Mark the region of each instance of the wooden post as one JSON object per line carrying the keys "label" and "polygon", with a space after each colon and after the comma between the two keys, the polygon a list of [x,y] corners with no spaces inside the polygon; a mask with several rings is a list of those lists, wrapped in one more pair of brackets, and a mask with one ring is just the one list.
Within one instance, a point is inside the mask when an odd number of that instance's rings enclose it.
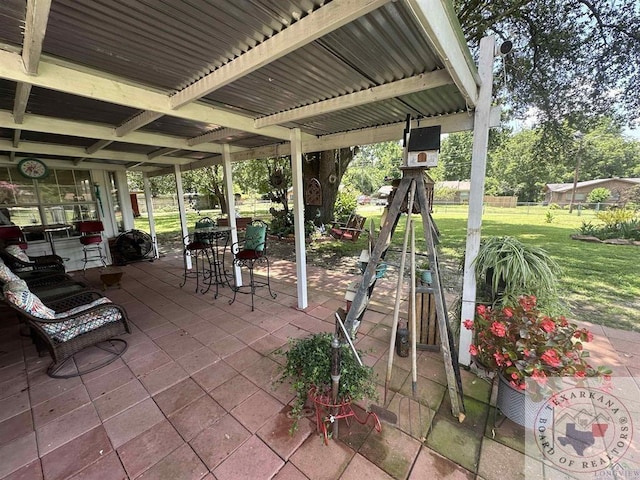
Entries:
{"label": "wooden post", "polygon": [[472,332],[461,325],[467,319],[473,319],[475,314],[476,286],[475,270],[473,263],[478,253],[480,244],[483,204],[489,127],[490,121],[495,41],[493,36],[481,38],[480,46],[479,73],[481,81],[480,92],[474,116],[474,129],[472,155],[471,180],[468,215],[463,284],[462,303],[460,323],[460,338],[458,356],[458,361],[464,365],[469,365],[471,361],[469,350],[472,340]]}

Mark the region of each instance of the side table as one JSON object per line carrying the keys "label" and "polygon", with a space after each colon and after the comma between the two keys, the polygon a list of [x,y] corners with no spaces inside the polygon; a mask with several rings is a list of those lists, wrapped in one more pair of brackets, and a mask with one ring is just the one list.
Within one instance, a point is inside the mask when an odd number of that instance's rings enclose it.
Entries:
{"label": "side table", "polygon": [[100,274],[100,280],[102,284],[102,289],[103,291],[112,286],[117,285],[117,288],[121,288],[121,280],[124,272],[118,269],[105,269],[104,272]]}

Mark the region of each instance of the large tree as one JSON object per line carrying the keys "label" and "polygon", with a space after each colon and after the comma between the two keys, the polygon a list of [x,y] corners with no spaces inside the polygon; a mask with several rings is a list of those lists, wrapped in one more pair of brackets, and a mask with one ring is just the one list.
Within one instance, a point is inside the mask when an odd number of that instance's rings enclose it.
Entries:
{"label": "large tree", "polygon": [[585,130],[584,123],[590,118],[607,115],[629,124],[640,119],[640,97],[636,94],[640,79],[640,3],[636,0],[454,0],[464,34],[472,47],[476,47],[483,36],[495,33],[499,42],[510,40],[514,46],[513,52],[504,59],[503,75],[499,76],[498,93],[503,96],[515,116],[523,118],[534,112],[545,129],[545,134],[562,132],[561,126],[568,122],[571,128]]}

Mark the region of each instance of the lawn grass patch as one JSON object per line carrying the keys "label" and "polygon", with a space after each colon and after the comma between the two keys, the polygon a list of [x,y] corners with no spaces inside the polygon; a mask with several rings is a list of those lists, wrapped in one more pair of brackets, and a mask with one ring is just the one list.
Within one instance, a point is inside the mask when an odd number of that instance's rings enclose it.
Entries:
{"label": "lawn grass patch", "polygon": [[[624,329],[640,331],[640,276],[637,271],[640,247],[629,245],[613,245],[572,240],[569,235],[575,234],[583,221],[595,220],[595,212],[588,210],[577,213],[569,214],[567,210],[557,209],[553,211],[554,219],[549,224],[545,213],[550,209],[541,207],[495,208],[486,207],[483,218],[482,236],[512,236],[522,241],[546,249],[561,267],[559,289],[569,308],[573,319]],[[455,263],[462,262],[466,242],[467,206],[434,206],[433,217],[440,232],[440,251],[442,256]],[[361,236],[357,242],[337,241],[315,242],[307,246],[309,252],[319,256],[333,257],[340,256],[357,256],[366,245],[366,236]],[[155,214],[156,227],[161,245],[164,238],[179,238],[181,232],[178,212]],[[367,229],[371,218],[379,230],[382,207],[359,207],[358,212],[367,217]],[[392,247],[401,250],[406,217],[402,216],[392,240]],[[419,252],[425,250],[422,223],[416,215],[416,246]],[[204,211],[199,214],[192,212],[188,213],[188,225],[192,227],[200,216],[219,217],[219,211]],[[148,232],[147,217],[136,218],[136,228]]]}

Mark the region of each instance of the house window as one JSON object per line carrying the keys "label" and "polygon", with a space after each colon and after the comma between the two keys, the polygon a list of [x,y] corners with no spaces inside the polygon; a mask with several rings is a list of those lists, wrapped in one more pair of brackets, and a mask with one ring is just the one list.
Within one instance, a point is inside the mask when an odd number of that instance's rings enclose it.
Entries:
{"label": "house window", "polygon": [[98,218],[95,195],[93,191],[90,172],[85,170],[64,170],[52,169],[47,178],[38,180],[30,180],[21,176],[16,167],[0,167],[0,221],[4,222],[9,221],[20,226],[63,224],[72,224],[78,221]]}

